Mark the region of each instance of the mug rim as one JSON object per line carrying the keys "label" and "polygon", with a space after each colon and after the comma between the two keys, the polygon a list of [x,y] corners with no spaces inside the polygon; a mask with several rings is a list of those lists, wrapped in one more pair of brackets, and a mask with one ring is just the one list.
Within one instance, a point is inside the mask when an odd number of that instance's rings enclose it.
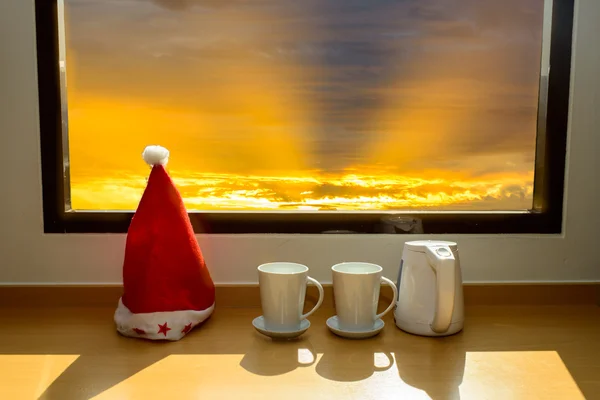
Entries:
{"label": "mug rim", "polygon": [[[377,264],[366,262],[355,261],[357,262],[344,262],[333,265],[331,268],[332,271],[338,273],[352,275],[366,275],[375,274],[379,273],[383,271],[383,267]],[[345,271],[339,269],[344,266],[353,265],[351,264],[371,267],[375,267],[375,270],[365,271],[363,272]]]}
{"label": "mug rim", "polygon": [[[289,275],[295,275],[302,274],[308,272],[309,268],[305,265],[300,263],[280,261],[281,262],[270,262],[259,265],[257,268],[259,272],[268,274]],[[294,271],[285,271],[267,270],[267,267],[273,267],[278,265],[281,266],[290,266],[300,268],[300,270]]]}

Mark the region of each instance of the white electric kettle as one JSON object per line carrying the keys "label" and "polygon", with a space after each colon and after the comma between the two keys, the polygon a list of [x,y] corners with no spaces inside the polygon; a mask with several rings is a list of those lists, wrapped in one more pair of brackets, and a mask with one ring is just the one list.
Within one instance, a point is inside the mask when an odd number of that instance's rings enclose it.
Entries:
{"label": "white electric kettle", "polygon": [[445,336],[454,334],[462,330],[464,322],[464,306],[461,271],[457,244],[452,242],[438,241],[413,241],[405,243],[397,282],[398,294],[394,315],[396,324],[400,329],[413,334],[428,336]]}

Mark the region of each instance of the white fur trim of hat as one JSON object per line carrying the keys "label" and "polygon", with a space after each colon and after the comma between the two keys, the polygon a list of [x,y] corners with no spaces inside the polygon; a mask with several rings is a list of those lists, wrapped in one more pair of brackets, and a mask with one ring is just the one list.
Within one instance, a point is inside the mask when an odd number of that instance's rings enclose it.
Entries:
{"label": "white fur trim of hat", "polygon": [[144,313],[133,314],[123,303],[120,298],[114,318],[119,333],[127,337],[144,338],[152,340],[166,340],[175,341],[180,339],[188,333],[196,326],[207,319],[212,313],[214,309],[214,303],[209,308],[200,311],[190,310],[164,312]]}

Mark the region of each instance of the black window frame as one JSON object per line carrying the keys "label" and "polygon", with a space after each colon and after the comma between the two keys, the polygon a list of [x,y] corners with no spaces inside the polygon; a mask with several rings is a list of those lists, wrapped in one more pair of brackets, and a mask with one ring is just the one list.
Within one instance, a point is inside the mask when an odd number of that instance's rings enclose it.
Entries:
{"label": "black window frame", "polygon": [[[189,212],[195,232],[220,234],[239,233],[410,233],[441,234],[560,234],[562,230],[564,187],[571,73],[574,0],[553,0],[548,79],[546,90],[546,111],[538,125],[538,133],[534,179],[533,208],[525,212],[447,212],[443,211],[413,212],[351,212],[337,211],[299,212]],[[45,233],[126,233],[134,212],[96,211],[75,211],[68,208],[69,192],[68,148],[61,106],[61,81],[59,61],[59,17],[58,0],[35,0],[35,10],[42,178],[43,224]],[[396,217],[413,219],[420,222],[417,230],[405,231],[394,222]],[[543,140],[540,140],[540,126],[543,126]]]}

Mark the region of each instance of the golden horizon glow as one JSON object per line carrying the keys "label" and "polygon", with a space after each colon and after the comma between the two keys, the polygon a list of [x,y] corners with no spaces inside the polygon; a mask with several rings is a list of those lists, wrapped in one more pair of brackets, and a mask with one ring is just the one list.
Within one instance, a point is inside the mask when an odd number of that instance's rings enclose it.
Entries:
{"label": "golden horizon glow", "polygon": [[[190,171],[171,171],[170,173],[184,200],[186,207],[191,210],[252,210],[256,211],[291,210],[316,211],[321,210],[385,210],[438,209],[455,210],[466,209],[477,210],[494,209],[496,203],[511,209],[529,209],[532,196],[532,186],[527,187],[525,193],[512,191],[527,177],[512,176],[486,180],[454,181],[437,178],[430,179],[395,176],[366,176],[353,173],[335,177],[251,176],[217,173],[201,173]],[[129,175],[97,179],[72,179],[72,205],[74,209],[87,210],[97,209],[99,203],[106,210],[135,210],[146,185],[146,176]],[[334,193],[322,192],[325,186]]]}

